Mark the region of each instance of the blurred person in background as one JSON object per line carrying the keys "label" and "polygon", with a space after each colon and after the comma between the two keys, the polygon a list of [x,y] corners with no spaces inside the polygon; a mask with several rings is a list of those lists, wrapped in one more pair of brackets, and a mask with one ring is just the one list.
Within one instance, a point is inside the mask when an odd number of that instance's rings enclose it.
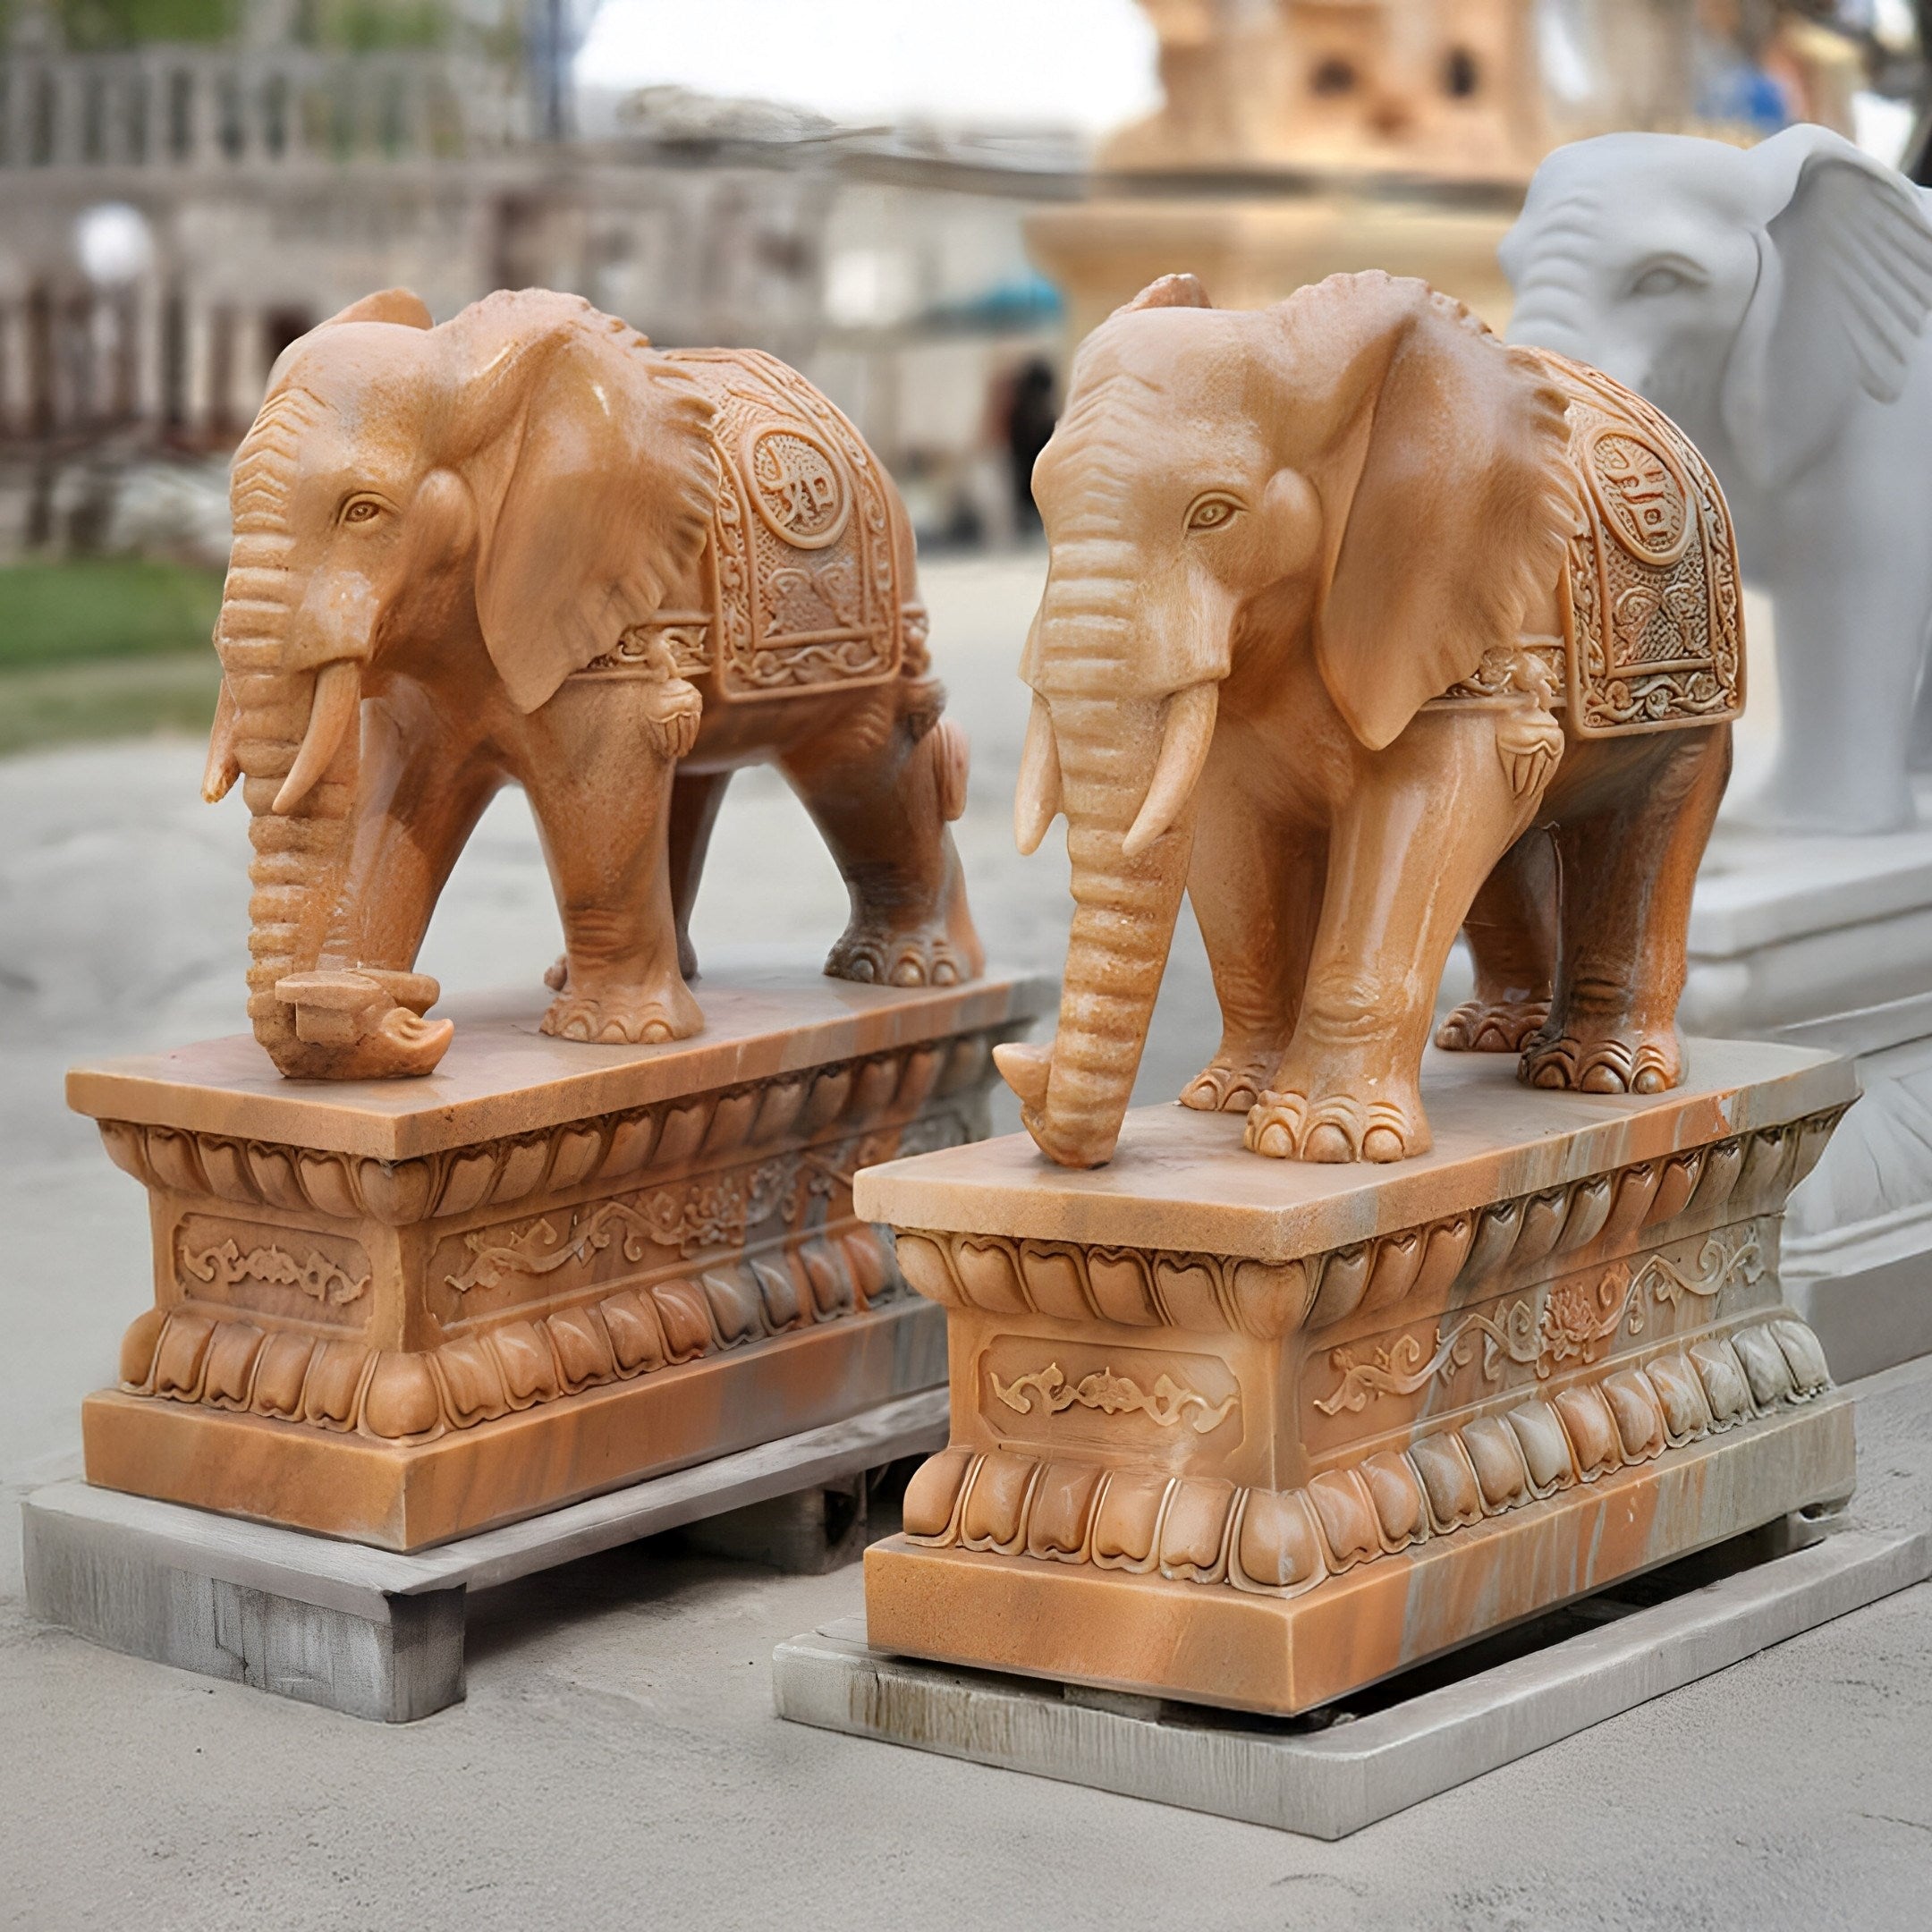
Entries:
{"label": "blurred person in background", "polygon": [[1041,523],[1032,492],[1032,469],[1054,431],[1058,414],[1055,377],[1051,365],[1042,357],[1030,358],[1014,374],[1005,406],[1004,444],[1007,453],[1016,533],[1025,538],[1038,531]]}

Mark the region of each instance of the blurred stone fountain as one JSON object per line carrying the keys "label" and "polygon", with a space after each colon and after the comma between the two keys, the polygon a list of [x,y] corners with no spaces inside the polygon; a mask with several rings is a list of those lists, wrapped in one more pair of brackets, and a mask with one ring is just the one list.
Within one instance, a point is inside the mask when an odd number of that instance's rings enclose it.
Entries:
{"label": "blurred stone fountain", "polygon": [[1219,304],[1264,305],[1329,274],[1376,267],[1422,277],[1461,298],[1498,327],[1508,318],[1511,294],[1494,257],[1538,160],[1557,142],[1615,126],[1681,127],[1690,123],[1695,18],[1691,0],[1140,0],[1158,33],[1162,106],[1104,144],[1088,199],[1036,216],[1028,234],[1036,259],[1066,292],[1075,340],[1157,275],[1182,268],[1199,275]]}

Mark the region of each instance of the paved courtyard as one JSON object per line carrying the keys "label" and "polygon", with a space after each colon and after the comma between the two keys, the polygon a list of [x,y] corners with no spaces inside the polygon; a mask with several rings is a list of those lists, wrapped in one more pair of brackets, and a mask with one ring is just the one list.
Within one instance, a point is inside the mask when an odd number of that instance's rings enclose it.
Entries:
{"label": "paved courtyard", "polygon": [[[1932,1588],[1903,1593],[1331,1846],[779,1724],[770,1714],[769,1656],[775,1642],[860,1606],[858,1571],[809,1580],[638,1546],[493,1593],[472,1615],[468,1702],[415,1726],[390,1730],[107,1654],[30,1623],[21,1610],[17,1499],[78,1466],[78,1402],[111,1376],[119,1332],[149,1300],[144,1202],[60,1097],[68,1061],[240,1030],[246,915],[242,807],[199,803],[199,745],[158,740],[0,760],[0,1927],[180,1928],[440,1928],[1114,1926],[1123,1920],[1239,1928],[1923,1928],[1932,1873]],[[959,831],[978,919],[996,960],[1056,970],[1065,939],[1065,861],[1051,849],[1018,860],[1008,816],[1024,707],[1013,672],[1038,585],[1038,558],[931,566],[935,651],[976,750],[972,804]],[[822,953],[843,922],[843,890],[801,811],[769,774],[750,773],[726,801],[696,924],[699,952],[777,940]],[[451,992],[536,978],[558,951],[556,921],[526,809],[515,795],[493,807],[448,889],[422,962]],[[1932,1526],[1932,1360],[1860,1387],[1861,1517],[1888,1528]],[[1167,1098],[1213,1047],[1217,1022],[1198,937],[1182,927],[1143,1071],[1142,1098]]]}

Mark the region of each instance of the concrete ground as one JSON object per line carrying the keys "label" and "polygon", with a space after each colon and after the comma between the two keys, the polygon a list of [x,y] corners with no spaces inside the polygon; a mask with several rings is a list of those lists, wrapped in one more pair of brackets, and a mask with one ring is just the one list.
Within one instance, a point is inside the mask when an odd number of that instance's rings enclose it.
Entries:
{"label": "concrete ground", "polygon": [[[769,1656],[775,1642],[860,1606],[859,1572],[806,1580],[640,1546],[494,1593],[472,1616],[469,1701],[414,1727],[385,1729],[105,1653],[30,1623],[21,1607],[16,1504],[26,1489],[78,1469],[78,1401],[110,1377],[120,1330],[148,1301],[144,1204],[60,1097],[66,1063],[240,1028],[246,894],[242,807],[198,803],[199,746],[162,740],[0,761],[0,1927],[514,1931],[540,1927],[1111,1927],[1124,1919],[1239,1928],[1924,1928],[1932,1911],[1932,1588],[1902,1594],[1331,1846],[779,1724],[770,1714]],[[936,654],[976,750],[973,803],[959,831],[979,920],[996,959],[1056,970],[1065,938],[1064,859],[1015,857],[1007,818],[1024,708],[1012,674],[1039,582],[1037,557],[930,566]],[[751,773],[726,803],[697,922],[699,949],[778,939],[823,951],[843,924],[843,889],[801,812],[769,774]],[[558,950],[555,912],[521,799],[494,807],[452,881],[423,960],[450,992],[537,976]],[[1890,1528],[1932,1524],[1932,1361],[1861,1387],[1862,1517]],[[1213,1048],[1218,1025],[1198,937],[1182,927],[1144,1067],[1142,1098],[1168,1097]]]}

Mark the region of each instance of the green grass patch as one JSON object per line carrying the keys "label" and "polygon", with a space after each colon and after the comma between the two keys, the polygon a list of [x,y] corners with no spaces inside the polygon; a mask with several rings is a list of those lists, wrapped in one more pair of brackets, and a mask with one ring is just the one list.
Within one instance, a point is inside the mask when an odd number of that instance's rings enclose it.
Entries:
{"label": "green grass patch", "polygon": [[101,559],[54,563],[28,563],[0,569],[0,756],[50,744],[180,731],[205,734],[212,719],[220,671],[209,638],[220,606],[221,572],[139,559]]}
{"label": "green grass patch", "polygon": [[0,756],[51,745],[175,732],[205,737],[211,726],[219,686],[220,668],[211,650],[193,656],[162,656],[30,669],[0,674]]}
{"label": "green grass patch", "polygon": [[54,563],[27,563],[0,569],[0,674],[30,668],[135,657],[180,656],[199,650],[214,663],[210,637],[219,607],[222,580],[220,572],[154,561],[116,558]]}

